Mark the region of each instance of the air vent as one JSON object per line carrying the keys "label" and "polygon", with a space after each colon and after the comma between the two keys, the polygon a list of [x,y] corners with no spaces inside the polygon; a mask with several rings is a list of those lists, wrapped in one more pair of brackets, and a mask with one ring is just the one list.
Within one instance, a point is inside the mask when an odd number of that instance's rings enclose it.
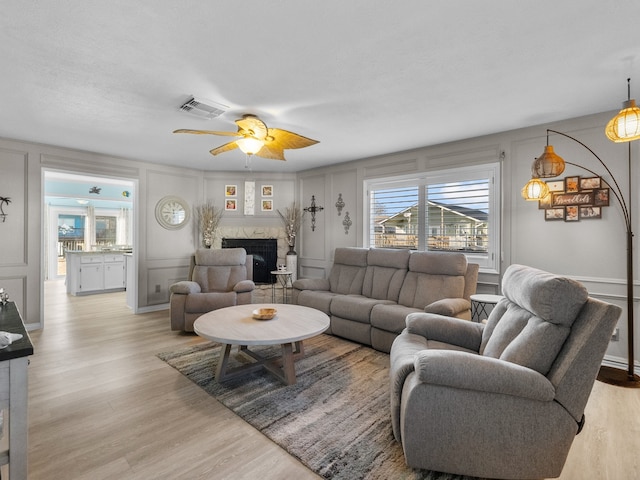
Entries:
{"label": "air vent", "polygon": [[209,100],[208,100],[193,97],[180,107],[180,110],[200,118],[209,119],[215,118],[223,114],[229,107]]}

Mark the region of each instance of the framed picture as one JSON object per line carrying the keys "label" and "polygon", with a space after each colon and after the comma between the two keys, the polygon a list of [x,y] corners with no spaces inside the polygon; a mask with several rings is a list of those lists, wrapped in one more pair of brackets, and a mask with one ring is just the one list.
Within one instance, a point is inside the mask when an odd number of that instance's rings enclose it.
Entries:
{"label": "framed picture", "polygon": [[264,211],[273,211],[273,200],[267,200],[263,199],[261,203],[261,210]]}
{"label": "framed picture", "polygon": [[550,192],[562,192],[564,191],[565,183],[562,179],[557,181],[550,181],[546,182]]}
{"label": "framed picture", "polygon": [[581,178],[579,183],[580,187],[580,190],[592,190],[601,188],[601,177],[587,177],[585,178]]}
{"label": "framed picture", "polygon": [[602,188],[594,190],[594,198],[593,205],[598,206],[609,206],[610,197],[608,188]]}
{"label": "framed picture", "polygon": [[565,217],[564,219],[566,222],[577,221],[580,219],[579,214],[579,207],[575,205],[571,205],[573,206],[569,206],[565,207]]}
{"label": "framed picture", "polygon": [[545,220],[547,221],[558,220],[563,220],[565,215],[565,208],[563,207],[557,207],[553,208],[550,208],[545,210]]}
{"label": "framed picture", "polygon": [[237,185],[225,185],[225,197],[236,197],[237,195]]}
{"label": "framed picture", "polygon": [[273,185],[262,185],[262,197],[273,197]]}
{"label": "framed picture", "polygon": [[580,219],[598,219],[602,217],[601,210],[601,206],[584,206],[580,208]]}
{"label": "framed picture", "polygon": [[564,191],[567,193],[571,193],[578,192],[579,190],[579,176],[574,176],[572,177],[565,177],[565,187]]}
{"label": "framed picture", "polygon": [[236,211],[237,209],[237,200],[235,199],[226,199],[225,204],[225,210],[230,211]]}
{"label": "framed picture", "polygon": [[550,192],[547,196],[538,201],[538,208],[541,209],[547,209],[552,207],[552,200],[553,196]]}

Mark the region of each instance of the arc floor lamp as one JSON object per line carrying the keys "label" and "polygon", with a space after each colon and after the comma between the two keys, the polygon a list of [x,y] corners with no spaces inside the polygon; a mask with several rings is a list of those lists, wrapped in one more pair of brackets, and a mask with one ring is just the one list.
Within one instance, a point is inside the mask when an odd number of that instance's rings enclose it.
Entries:
{"label": "arc floor lamp", "polygon": [[631,212],[632,192],[631,167],[631,141],[640,139],[640,109],[630,97],[630,79],[627,79],[628,93],[628,99],[623,104],[623,109],[605,126],[605,134],[612,141],[619,143],[627,143],[628,151],[628,173],[627,200],[618,182],[605,162],[589,147],[572,136],[555,130],[547,129],[547,143],[544,153],[533,162],[532,169],[532,178],[522,190],[522,196],[527,200],[542,200],[549,194],[549,190],[545,182],[540,178],[553,178],[562,174],[567,164],[580,168],[596,176],[603,177],[585,166],[565,161],[554,152],[553,146],[549,145],[549,133],[557,134],[567,138],[579,144],[589,151],[598,161],[605,170],[611,181],[609,188],[614,195],[623,213],[626,232],[627,264],[627,325],[628,347],[628,367],[626,371],[608,366],[602,366],[597,379],[603,382],[624,387],[640,388],[640,377],[634,372],[634,307],[633,284],[633,229]]}

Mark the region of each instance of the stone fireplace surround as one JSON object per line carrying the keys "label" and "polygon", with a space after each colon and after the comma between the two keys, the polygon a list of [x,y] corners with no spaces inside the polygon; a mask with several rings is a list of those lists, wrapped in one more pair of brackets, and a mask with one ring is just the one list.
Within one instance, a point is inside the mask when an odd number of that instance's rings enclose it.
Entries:
{"label": "stone fireplace surround", "polygon": [[[222,238],[239,238],[264,239],[275,238],[277,241],[277,264],[286,263],[286,255],[289,249],[284,228],[280,227],[237,226],[221,226],[216,229],[213,241],[212,248],[222,248]],[[271,285],[257,285],[254,291],[252,303],[267,303],[271,302]],[[282,287],[276,281],[276,302],[282,301]]]}

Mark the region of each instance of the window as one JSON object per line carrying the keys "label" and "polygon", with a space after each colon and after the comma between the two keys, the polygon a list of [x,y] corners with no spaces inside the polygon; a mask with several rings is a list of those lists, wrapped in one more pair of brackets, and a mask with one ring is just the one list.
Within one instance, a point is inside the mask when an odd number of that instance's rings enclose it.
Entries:
{"label": "window", "polygon": [[499,211],[499,163],[431,172],[409,178],[379,179],[366,181],[368,199],[367,225],[368,237],[366,241],[369,246],[392,248],[407,248],[419,250],[461,252],[466,254],[470,262],[479,263],[482,268],[498,271]]}
{"label": "window", "polygon": [[96,245],[101,246],[109,246],[117,244],[116,238],[117,226],[117,217],[113,216],[100,216],[96,215],[95,219],[96,225]]}

